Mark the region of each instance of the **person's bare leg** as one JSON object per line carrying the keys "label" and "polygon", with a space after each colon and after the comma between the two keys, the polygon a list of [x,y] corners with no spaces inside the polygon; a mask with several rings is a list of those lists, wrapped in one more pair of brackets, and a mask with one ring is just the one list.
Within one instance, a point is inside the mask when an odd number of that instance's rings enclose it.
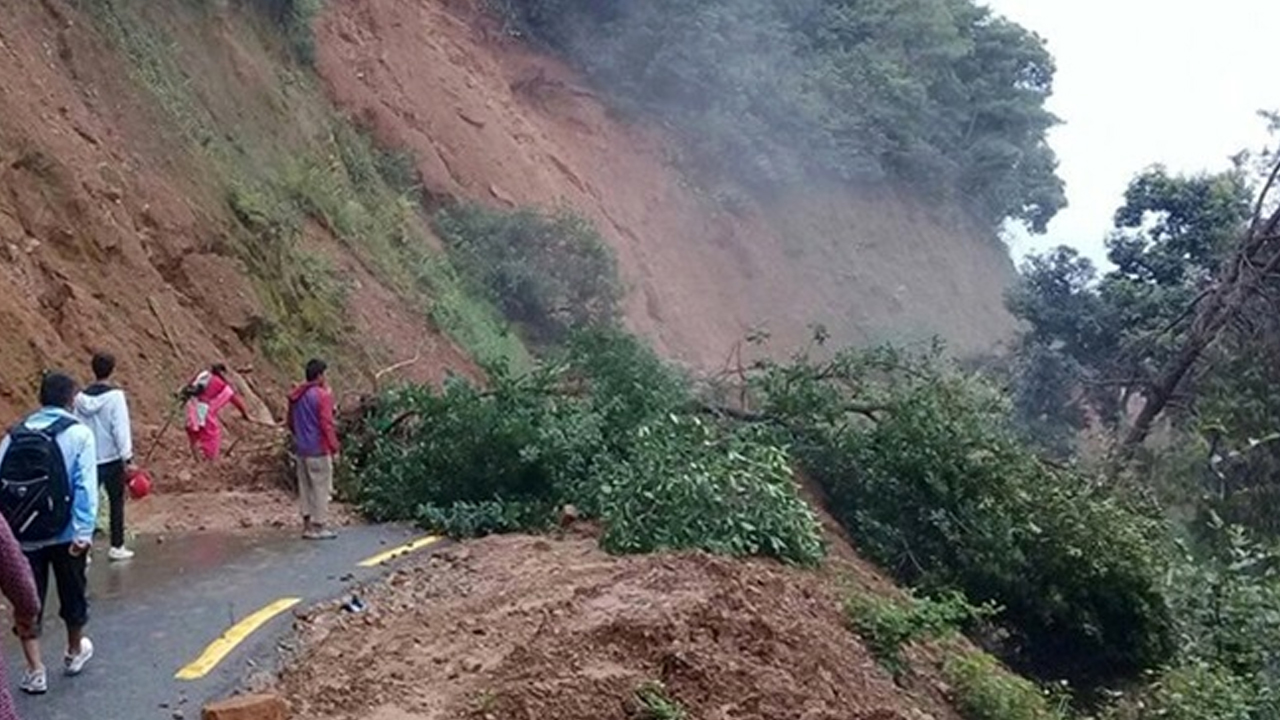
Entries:
{"label": "person's bare leg", "polygon": [[67,655],[78,655],[81,651],[81,646],[84,635],[84,631],[83,627],[72,628],[68,626],[67,631]]}
{"label": "person's bare leg", "polygon": [[25,638],[20,641],[28,672],[32,672],[38,670],[44,667],[39,639],[37,638]]}

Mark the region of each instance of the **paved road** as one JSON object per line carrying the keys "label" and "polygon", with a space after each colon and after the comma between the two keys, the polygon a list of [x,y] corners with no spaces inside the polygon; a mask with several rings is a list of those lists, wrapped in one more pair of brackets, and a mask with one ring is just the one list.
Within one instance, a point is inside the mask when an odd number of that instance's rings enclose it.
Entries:
{"label": "paved road", "polygon": [[[299,598],[298,607],[344,595],[350,585],[372,579],[385,570],[385,566],[359,567],[358,563],[418,538],[422,535],[402,526],[372,526],[346,529],[337,540],[318,543],[279,533],[238,536],[200,534],[165,541],[140,538],[138,557],[129,563],[109,564],[100,551],[90,569],[91,617],[88,633],[95,644],[95,656],[81,676],[67,679],[59,673],[64,639],[60,621],[46,622],[45,654],[51,670],[49,695],[29,698],[14,690],[23,720],[129,720],[198,718],[203,702],[229,693],[250,669],[270,663],[282,634],[290,627],[292,612],[283,611],[251,634],[207,674],[195,680],[177,680],[175,675],[201,657],[209,646],[231,627],[281,598]],[[12,637],[3,644],[13,683],[20,667],[20,651]],[[51,588],[50,605],[56,604]]]}

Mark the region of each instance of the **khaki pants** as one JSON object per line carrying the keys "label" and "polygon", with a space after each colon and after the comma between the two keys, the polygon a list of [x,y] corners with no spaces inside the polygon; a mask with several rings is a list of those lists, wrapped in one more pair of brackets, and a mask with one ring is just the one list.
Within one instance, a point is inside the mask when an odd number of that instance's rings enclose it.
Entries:
{"label": "khaki pants", "polygon": [[328,508],[332,491],[333,473],[333,462],[331,456],[299,457],[297,465],[297,475],[302,518],[316,525],[324,526],[328,519]]}

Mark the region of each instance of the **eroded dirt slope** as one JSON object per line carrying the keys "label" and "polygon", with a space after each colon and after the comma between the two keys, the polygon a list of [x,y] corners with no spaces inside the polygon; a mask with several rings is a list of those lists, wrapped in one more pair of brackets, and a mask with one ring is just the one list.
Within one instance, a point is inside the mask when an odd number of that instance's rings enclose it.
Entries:
{"label": "eroded dirt slope", "polygon": [[736,214],[723,212],[690,190],[666,160],[670,147],[659,133],[619,121],[576,73],[501,32],[479,3],[471,0],[354,0],[329,4],[317,25],[318,67],[334,99],[385,142],[414,150],[428,192],[500,205],[565,203],[592,217],[617,251],[628,288],[628,320],[668,354],[703,367],[715,367],[751,328],[767,327],[781,350],[807,340],[809,323],[825,323],[836,341],[857,342],[922,337],[938,331],[962,351],[987,350],[1013,328],[1001,297],[1013,268],[1003,247],[959,218],[888,189],[811,188],[764,206],[749,204]]}
{"label": "eroded dirt slope", "polygon": [[[85,379],[89,354],[96,348],[112,350],[120,359],[119,381],[130,391],[139,453],[147,456],[161,497],[134,509],[143,529],[194,528],[210,520],[192,521],[187,508],[195,501],[226,504],[227,524],[279,522],[287,499],[272,495],[270,512],[251,512],[256,503],[242,495],[214,496],[217,491],[257,492],[279,483],[279,435],[232,419],[227,424],[228,461],[213,467],[195,466],[185,448],[180,423],[169,427],[157,452],[148,455],[172,405],[170,394],[197,369],[219,359],[245,371],[236,379],[257,416],[281,418],[284,390],[299,369],[271,363],[254,333],[267,312],[236,244],[246,233],[228,207],[226,167],[215,165],[209,141],[192,142],[195,119],[217,132],[214,141],[240,148],[250,168],[321,138],[332,110],[321,90],[297,79],[277,31],[240,3],[115,3],[137,11],[123,33],[139,42],[127,51],[89,4],[64,0],[0,2],[0,426],[6,426],[32,405],[39,371],[60,366]],[[371,370],[421,352],[421,360],[402,372],[421,381],[439,381],[447,371],[474,373],[470,361],[428,322],[425,305],[406,299],[324,229],[311,222],[299,239],[303,253],[325,258],[348,285],[345,337],[334,353],[335,385],[345,401],[352,391],[367,391]],[[173,64],[186,94],[178,98],[149,75],[158,57]],[[169,500],[169,495],[207,493]]]}
{"label": "eroded dirt slope", "polygon": [[[136,77],[135,68],[105,39],[77,4],[60,0],[0,3],[0,328],[0,418],[9,418],[31,402],[32,383],[41,368],[60,365],[82,373],[91,348],[108,347],[120,356],[123,376],[143,420],[159,422],[169,392],[199,366],[220,358],[240,367],[255,365],[259,371],[241,380],[278,411],[281,383],[296,370],[270,367],[246,334],[263,311],[245,269],[229,245],[237,229],[215,170],[184,138],[178,123]],[[321,95],[286,89],[283,56],[245,9],[222,3],[222,12],[210,14],[177,5],[147,9],[149,22],[167,31],[202,111],[247,145],[305,143],[326,109]],[[425,345],[428,356],[407,371],[425,379],[439,379],[445,367],[468,368],[468,361],[430,326],[421,308],[408,305],[320,228],[309,227],[302,241],[309,252],[325,255],[351,283],[349,347],[377,350],[371,357],[404,358]],[[365,369],[347,366],[337,372],[353,385],[366,379]]]}
{"label": "eroded dirt slope", "polygon": [[278,687],[301,720],[432,720],[447,718],[601,720],[640,717],[632,701],[637,688],[657,680],[695,719],[785,720],[949,720],[957,716],[935,689],[913,691],[899,688],[843,623],[836,573],[789,569],[772,562],[732,560],[697,554],[611,558],[598,549],[594,540],[507,536],[467,543],[436,558],[413,560],[361,596],[369,610],[359,614],[346,613],[336,604],[314,610],[298,619],[300,654],[283,672]]}

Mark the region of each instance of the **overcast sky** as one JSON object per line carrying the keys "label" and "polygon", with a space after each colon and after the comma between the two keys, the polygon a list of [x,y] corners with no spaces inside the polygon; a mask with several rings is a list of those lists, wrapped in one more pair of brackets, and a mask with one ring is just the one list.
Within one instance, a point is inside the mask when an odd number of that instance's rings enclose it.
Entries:
{"label": "overcast sky", "polygon": [[1043,36],[1057,62],[1056,89],[1049,108],[1065,122],[1049,138],[1061,161],[1060,174],[1066,182],[1070,206],[1056,217],[1046,236],[1014,238],[1011,245],[1015,259],[1060,244],[1071,244],[1100,262],[1104,256],[1103,240],[1129,179],[1143,167],[1159,162],[1176,171],[1220,170],[1228,166],[1228,157],[1241,149],[1261,147],[1267,140],[1263,122],[1255,116],[1258,109],[1280,109],[1280,58],[1275,50],[1280,40],[1280,0],[986,0],[989,7]]}

